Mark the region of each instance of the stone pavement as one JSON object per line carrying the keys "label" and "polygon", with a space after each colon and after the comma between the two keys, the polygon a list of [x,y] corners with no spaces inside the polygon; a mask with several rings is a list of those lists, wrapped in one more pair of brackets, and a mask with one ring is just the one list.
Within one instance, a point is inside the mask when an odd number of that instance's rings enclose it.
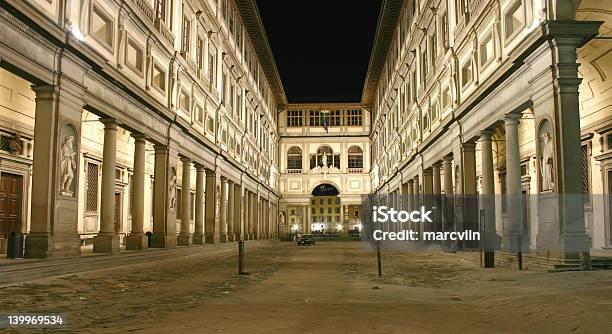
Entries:
{"label": "stone pavement", "polygon": [[[41,279],[17,286],[0,288],[0,313],[16,310],[23,312],[65,312],[68,316],[67,332],[94,333],[175,333],[460,333],[606,333],[612,326],[612,271],[551,273],[519,271],[505,268],[483,269],[460,254],[434,253],[383,253],[383,278],[377,278],[374,253],[361,247],[359,242],[321,242],[313,247],[299,247],[287,242],[260,241],[247,243],[247,276],[236,275],[236,249],[226,245],[187,248],[190,252],[164,259],[141,260],[116,267]],[[20,329],[19,332],[36,332]]]}

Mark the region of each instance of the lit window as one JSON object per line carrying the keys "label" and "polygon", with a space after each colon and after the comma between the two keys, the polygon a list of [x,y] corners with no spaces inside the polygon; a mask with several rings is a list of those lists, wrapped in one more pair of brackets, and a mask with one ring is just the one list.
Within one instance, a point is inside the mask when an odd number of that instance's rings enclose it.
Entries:
{"label": "lit window", "polygon": [[447,109],[450,105],[451,100],[450,91],[449,87],[447,85],[442,91],[442,105],[443,109]]}
{"label": "lit window", "polygon": [[166,90],[166,74],[163,68],[158,63],[154,63],[153,70],[152,85],[156,88],[163,92],[167,91]]}
{"label": "lit window", "polygon": [[179,109],[183,110],[184,111],[189,112],[190,108],[190,98],[188,94],[185,90],[182,90],[179,97],[179,101],[178,105]]}
{"label": "lit window", "polygon": [[302,126],[302,111],[300,110],[288,110],[287,113],[287,126],[291,127],[295,127]]}
{"label": "lit window", "polygon": [[522,0],[519,0],[514,3],[505,14],[505,38],[508,40],[515,36],[521,28],[525,25],[525,21],[524,10]]}
{"label": "lit window", "polygon": [[287,153],[287,169],[296,170],[301,170],[302,168],[302,151],[300,147],[294,146],[289,149]]}
{"label": "lit window", "polygon": [[90,25],[90,32],[93,37],[99,42],[105,46],[112,49],[113,43],[113,23],[111,19],[102,9],[95,5],[94,4],[91,16]]}
{"label": "lit window", "polygon": [[133,69],[137,73],[142,75],[143,71],[144,57],[144,53],[142,48],[132,39],[128,37],[128,44],[126,50],[126,59],[125,61],[129,68]]}
{"label": "lit window", "polygon": [[470,59],[468,59],[463,65],[461,68],[461,87],[464,88],[472,82],[472,63]]}
{"label": "lit window", "polygon": [[493,41],[492,32],[488,32],[484,37],[480,45],[479,50],[480,66],[485,67],[491,62],[494,57],[494,45]]}
{"label": "lit window", "polygon": [[194,110],[194,117],[196,122],[200,124],[203,124],[203,109],[201,105],[196,105],[195,109]]}
{"label": "lit window", "polygon": [[191,23],[189,19],[188,15],[185,11],[185,9],[183,5],[183,9],[182,28],[183,28],[182,32],[181,47],[181,51],[185,54],[189,53],[190,51],[190,35]]}

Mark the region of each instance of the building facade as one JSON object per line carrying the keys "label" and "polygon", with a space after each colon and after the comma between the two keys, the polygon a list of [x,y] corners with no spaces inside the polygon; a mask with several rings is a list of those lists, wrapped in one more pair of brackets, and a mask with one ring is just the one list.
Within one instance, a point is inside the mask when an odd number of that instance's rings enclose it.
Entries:
{"label": "building facade", "polygon": [[358,233],[361,228],[361,209],[362,197],[368,194],[370,190],[369,172],[370,168],[370,112],[362,104],[289,104],[281,108],[279,114],[280,158],[280,172],[281,210],[287,214],[287,220],[284,229],[284,233],[296,232],[337,233],[344,234],[350,232]]}
{"label": "building facade", "polygon": [[[25,257],[79,256],[82,245],[93,244],[93,252],[115,253],[123,245],[129,249],[223,242],[273,237],[277,234],[279,137],[276,122],[276,105],[285,103],[283,89],[253,1],[109,0],[68,1],[52,0],[4,1],[0,9],[0,31],[3,36],[0,49],[1,121],[0,173],[2,177],[0,224],[2,237],[14,232],[26,233]],[[150,240],[144,235],[151,231]]]}
{"label": "building facade", "polygon": [[[612,64],[609,35],[611,26],[610,3],[606,1],[482,0],[420,0],[416,1],[386,1],[383,9],[362,102],[372,106],[373,119],[371,139],[374,169],[372,175],[374,191],[393,202],[403,193],[413,199],[397,205],[409,206],[429,195],[454,198],[455,215],[442,225],[432,227],[437,230],[485,229],[486,256],[498,250],[508,253],[530,253],[534,258],[543,257],[565,261],[589,257],[589,251],[604,252],[612,243],[609,193],[608,150],[611,110],[608,72]],[[471,209],[458,196],[477,196],[478,202]]]}

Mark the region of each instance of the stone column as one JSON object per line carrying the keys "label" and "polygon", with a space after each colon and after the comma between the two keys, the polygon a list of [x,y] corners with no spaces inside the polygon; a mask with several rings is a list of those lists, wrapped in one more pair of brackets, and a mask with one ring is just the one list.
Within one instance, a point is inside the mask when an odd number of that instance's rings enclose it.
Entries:
{"label": "stone column", "polygon": [[199,164],[195,164],[196,172],[196,182],[195,205],[195,216],[193,240],[193,244],[200,245],[204,244],[204,206],[205,170],[204,166]]}
{"label": "stone column", "polygon": [[521,174],[520,167],[519,135],[518,126],[520,115],[514,114],[510,114],[504,117],[505,130],[506,134],[506,192],[507,212],[503,230],[502,246],[505,252],[521,252],[523,248],[522,231],[522,219],[523,215],[522,200]]}
{"label": "stone column", "polygon": [[217,213],[216,179],[216,172],[207,168],[206,173],[206,180],[205,203],[206,208],[205,213],[205,242],[209,244],[213,244],[219,242],[220,238],[218,229],[216,225],[217,219],[216,215]]}
{"label": "stone column", "polygon": [[226,200],[227,194],[227,187],[228,185],[227,178],[221,176],[220,199],[220,240],[222,242],[229,242],[228,234],[227,211],[227,204]]}
{"label": "stone column", "polygon": [[248,239],[250,240],[254,240],[254,228],[253,230],[254,216],[255,211],[254,204],[255,206],[254,199],[254,195],[249,190],[248,193],[247,199],[248,203]]}
{"label": "stone column", "polygon": [[[463,180],[462,182],[463,190],[462,194],[463,198],[463,211],[461,231],[471,230],[475,232],[479,232],[479,219],[477,198],[476,177],[476,167],[475,144],[472,142],[462,143],[462,173],[461,173]],[[479,241],[463,241],[463,247],[474,249],[479,248]]]}
{"label": "stone column", "polygon": [[[433,203],[433,169],[429,168],[423,171],[423,185],[422,183],[423,189],[423,205],[427,210],[431,210]],[[434,223],[424,222],[419,223],[422,227],[423,231],[430,232],[434,231]]]}
{"label": "stone column", "polygon": [[151,247],[156,248],[172,248],[176,247],[176,154],[172,152],[168,146],[157,144],[155,148],[154,196],[153,215],[153,233],[151,243]]}
{"label": "stone column", "polygon": [[437,162],[432,165],[433,179],[433,200],[434,210],[433,215],[434,219],[433,230],[436,232],[442,232],[442,215],[441,186],[441,175],[440,171],[442,166],[440,162]]}
{"label": "stone column", "polygon": [[100,217],[100,227],[98,235],[94,239],[93,251],[96,253],[116,253],[120,251],[119,237],[115,229],[115,186],[116,156],[117,148],[116,144],[117,122],[113,119],[102,119],[100,120],[104,125],[104,140],[103,153],[102,174]]}
{"label": "stone column", "polygon": [[[83,103],[81,95],[63,87],[60,94],[58,86],[32,86],[36,96],[34,134],[35,142],[33,156],[32,187],[31,194],[31,217],[30,230],[26,238],[25,258],[74,257],[80,256],[80,239],[78,233],[78,199],[77,192],[79,181],[80,159],[80,134]],[[71,169],[62,174],[62,163]]]}
{"label": "stone column", "polygon": [[[601,21],[554,21],[548,20],[544,25],[549,40],[544,43],[551,48],[553,64],[552,68],[553,86],[555,103],[545,102],[546,106],[554,106],[552,118],[554,124],[552,138],[554,142],[554,183],[554,193],[559,196],[558,202],[559,208],[558,237],[560,249],[559,256],[563,259],[582,259],[581,269],[590,269],[590,253],[591,241],[585,230],[584,215],[584,198],[582,192],[582,180],[581,145],[581,137],[579,105],[579,87],[581,80],[578,74],[578,66],[576,49],[598,34]],[[571,10],[574,3],[564,13],[570,13],[569,17],[573,19],[575,11]]]}
{"label": "stone column", "polygon": [[228,242],[232,242],[235,241],[234,222],[235,217],[234,202],[234,182],[228,179],[228,188],[227,195],[228,193],[227,210],[227,228]]}
{"label": "stone column", "polygon": [[181,230],[176,243],[181,246],[189,246],[192,242],[192,237],[190,228],[191,226],[191,204],[190,189],[191,183],[190,179],[191,173],[191,159],[187,157],[181,157],[182,167],[182,180],[181,203]]}
{"label": "stone column", "polygon": [[234,189],[233,192],[233,206],[232,210],[234,211],[233,216],[233,224],[234,240],[243,240],[244,232],[242,226],[242,212],[241,208],[243,200],[241,194],[242,190],[241,185],[236,183],[237,184],[233,184]]}
{"label": "stone column", "polygon": [[453,191],[453,172],[452,163],[453,159],[452,156],[445,156],[443,159],[443,171],[444,175],[443,184],[444,193],[443,202],[443,231],[453,231],[454,229],[453,208],[454,204]]}
{"label": "stone column", "polygon": [[[419,210],[421,205],[423,204],[422,201],[419,176],[418,175],[414,177],[413,182],[414,195],[413,206],[412,210]],[[422,228],[422,224],[420,223],[412,223],[412,229],[415,231],[419,231],[419,242],[423,241],[422,236],[423,229]]]}
{"label": "stone column", "polygon": [[132,196],[133,195],[131,212],[132,216],[132,221],[130,234],[126,238],[126,249],[131,250],[140,250],[148,248],[148,241],[143,231],[144,225],[144,204],[145,176],[145,150],[146,142],[144,134],[131,134],[135,141],[134,157],[132,181],[134,185],[130,185],[133,187]]}
{"label": "stone column", "polygon": [[481,132],[480,139],[481,158],[482,180],[482,193],[480,197],[481,207],[485,214],[479,216],[484,218],[484,225],[481,221],[481,227],[484,226],[484,258],[485,268],[490,268],[495,267],[494,252],[497,248],[498,238],[496,231],[495,215],[495,202],[494,175],[493,158],[491,137],[494,132],[491,130],[485,130]]}
{"label": "stone column", "polygon": [[254,203],[253,208],[254,208],[253,223],[253,227],[254,239],[257,240],[261,239],[261,203],[259,195],[259,193],[258,192],[253,194],[253,199]]}

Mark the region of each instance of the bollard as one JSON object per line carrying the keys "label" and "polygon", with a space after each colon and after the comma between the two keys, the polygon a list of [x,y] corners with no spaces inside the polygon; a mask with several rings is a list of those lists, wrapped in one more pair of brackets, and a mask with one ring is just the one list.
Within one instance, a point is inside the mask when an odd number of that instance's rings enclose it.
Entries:
{"label": "bollard", "polygon": [[239,249],[239,264],[239,275],[241,275],[245,274],[244,269],[244,241],[240,240],[238,243]]}
{"label": "bollard", "polygon": [[379,242],[378,241],[376,245],[377,255],[377,260],[378,276],[381,277],[382,275],[382,269],[381,250],[381,243]]}

